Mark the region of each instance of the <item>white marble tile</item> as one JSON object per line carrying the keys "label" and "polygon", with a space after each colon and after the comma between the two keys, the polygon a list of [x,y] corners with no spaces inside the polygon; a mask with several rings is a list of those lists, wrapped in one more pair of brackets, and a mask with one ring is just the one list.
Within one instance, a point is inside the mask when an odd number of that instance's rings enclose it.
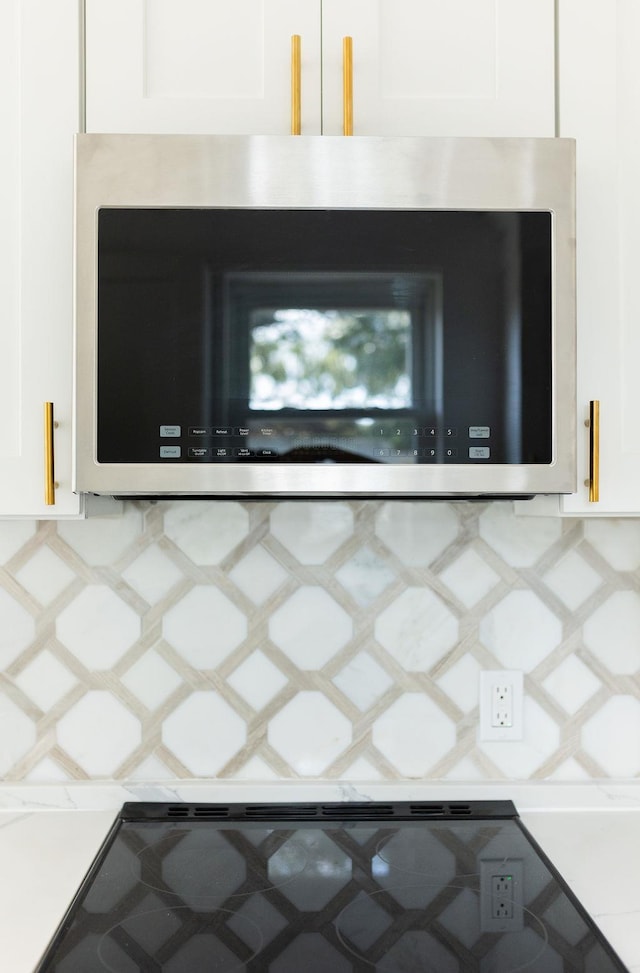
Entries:
{"label": "white marble tile", "polygon": [[134,768],[132,772],[132,778],[138,781],[175,781],[175,776],[172,770],[161,760],[153,753]]}
{"label": "white marble tile", "polygon": [[163,636],[192,667],[199,669],[213,669],[231,653],[247,636],[247,618],[217,587],[206,585],[197,585],[164,614],[162,625]]}
{"label": "white marble tile", "polygon": [[594,758],[607,774],[615,778],[637,778],[640,774],[640,701],[629,695],[618,695],[609,699],[599,711],[584,724],[581,735],[583,749]]}
{"label": "white marble tile", "polygon": [[404,563],[412,566],[429,565],[457,538],[459,531],[459,521],[452,506],[438,503],[430,504],[394,501],[384,504],[379,511],[376,518],[376,533],[389,549]]}
{"label": "white marble tile", "polygon": [[573,714],[601,687],[601,683],[589,668],[583,664],[577,656],[569,656],[558,666],[551,673],[542,683],[544,687],[568,713]]}
{"label": "white marble tile", "polygon": [[381,773],[370,761],[363,757],[360,757],[349,766],[345,771],[344,776],[346,780],[353,781],[377,781],[382,779]]}
{"label": "white marble tile", "polygon": [[249,520],[247,510],[239,503],[228,501],[189,501],[173,501],[164,511],[164,533],[197,565],[214,565],[219,563],[239,544],[246,538],[249,530]]}
{"label": "white marble tile", "polygon": [[376,639],[406,671],[427,671],[458,641],[458,622],[440,598],[427,588],[410,587],[404,590],[376,619],[374,630]]}
{"label": "white marble tile", "polygon": [[32,720],[6,696],[0,692],[0,775],[4,774],[34,746],[36,739],[36,727]]}
{"label": "white marble tile", "polygon": [[403,777],[422,777],[455,745],[456,735],[455,725],[436,705],[430,698],[421,693],[412,692],[401,695],[376,721],[372,729],[373,744]]}
{"label": "white marble tile", "polygon": [[547,551],[550,546],[558,541],[562,532],[562,520],[558,518],[536,517],[514,517],[511,504],[501,503],[492,503],[481,514],[479,521],[479,533],[483,540],[488,544],[512,567],[530,567]]}
{"label": "white marble tile", "polygon": [[352,637],[353,620],[336,601],[320,586],[305,585],[300,588],[279,608],[271,616],[269,622],[269,637],[294,663],[301,670],[321,669]]}
{"label": "white marble tile", "polygon": [[51,784],[53,782],[67,782],[71,779],[61,766],[49,757],[45,757],[34,766],[28,773],[25,778],[26,782]]}
{"label": "white marble tile", "polygon": [[529,673],[560,643],[562,636],[562,627],[559,620],[533,591],[517,590],[510,593],[481,619],[479,630],[480,640],[496,657],[505,669],[514,669]]}
{"label": "white marble tile", "polygon": [[117,561],[127,549],[143,532],[143,518],[140,510],[134,504],[125,504],[123,513],[117,516],[103,517],[93,517],[80,521],[58,521],[57,526],[57,534],[89,565],[110,565]]}
{"label": "white marble tile", "polygon": [[479,705],[479,683],[481,667],[477,661],[470,655],[465,655],[441,676],[436,680],[438,685],[463,712],[468,713]]}
{"label": "white marble tile", "polygon": [[34,620],[28,612],[4,589],[0,588],[0,671],[7,668],[29,645],[35,637],[35,625]]}
{"label": "white marble tile", "polygon": [[559,765],[555,771],[549,775],[548,780],[564,783],[569,782],[587,782],[590,780],[589,775],[585,768],[580,764],[574,758],[570,758]]}
{"label": "white marble tile", "polygon": [[266,551],[261,545],[256,545],[231,571],[229,577],[254,604],[260,605],[276,592],[281,585],[288,579],[289,575],[273,556]]}
{"label": "white marble tile", "polygon": [[179,569],[161,549],[157,544],[152,544],[143,551],[123,572],[123,578],[135,591],[151,605],[155,604],[167,595],[171,588],[182,579],[182,574]]}
{"label": "white marble tile", "polygon": [[320,501],[308,502],[279,503],[270,514],[271,533],[282,545],[288,549],[301,564],[322,564],[352,535],[354,526],[352,509],[346,504],[332,502],[324,503]]}
{"label": "white marble tile", "polygon": [[634,591],[616,591],[585,621],[583,628],[584,643],[611,673],[633,675],[640,670],[640,595]]}
{"label": "white marble tile", "polygon": [[36,531],[36,522],[31,520],[0,520],[0,564],[4,564],[8,561],[33,537]]}
{"label": "white marble tile", "polygon": [[296,773],[302,776],[320,776],[344,749],[350,745],[352,737],[351,723],[322,693],[314,691],[301,691],[268,723],[268,742],[286,760]]}
{"label": "white marble tile", "polygon": [[33,700],[45,713],[78,682],[74,674],[55,657],[49,649],[43,649],[15,678],[16,685]]}
{"label": "white marble tile", "polygon": [[43,605],[47,605],[55,599],[77,576],[49,547],[45,546],[38,549],[30,559],[16,572],[15,577],[26,590]]}
{"label": "white marble tile", "polygon": [[368,547],[364,546],[336,572],[336,578],[355,600],[358,605],[366,606],[372,603],[396,578],[395,572],[384,561]]}
{"label": "white marble tile", "polygon": [[214,691],[195,691],[174,710],[163,722],[162,737],[164,743],[195,777],[214,776],[246,743],[246,724],[224,699]]}
{"label": "white marble tile", "polygon": [[58,722],[56,732],[58,743],[79,765],[90,777],[107,777],[114,774],[118,767],[141,742],[141,728],[138,719],[117,699],[109,692],[101,690],[91,690],[76,703]]}
{"label": "white marble tile", "polygon": [[140,637],[141,625],[139,616],[106,585],[90,584],[58,615],[56,622],[56,636],[79,660],[89,670],[106,670],[111,668]]}
{"label": "white marble tile", "polygon": [[182,684],[182,678],[155,650],[149,650],[121,676],[121,681],[150,710],[156,709],[174,691]]}
{"label": "white marble tile", "polygon": [[570,551],[567,555],[557,562],[553,566],[544,576],[544,580],[552,592],[557,595],[569,609],[574,610],[583,604],[603,583],[602,577],[575,551]]}
{"label": "white marble tile", "polygon": [[500,580],[500,576],[483,560],[473,548],[469,548],[440,574],[440,579],[467,608],[471,608],[494,588]]}
{"label": "white marble tile", "polygon": [[445,779],[451,781],[461,781],[468,782],[469,786],[483,780],[483,775],[477,764],[469,757],[465,757],[449,770],[445,776]]}
{"label": "white marble tile", "polygon": [[618,519],[612,518],[595,518],[585,520],[584,528],[585,538],[609,563],[616,571],[636,571],[640,566],[640,520],[627,518]]}
{"label": "white marble tile", "polygon": [[371,707],[393,683],[393,679],[371,655],[364,651],[357,654],[332,680],[337,687],[363,712]]}
{"label": "white marble tile", "polygon": [[236,779],[246,781],[278,781],[278,774],[260,757],[254,756],[245,764],[239,769],[235,776]]}
{"label": "white marble tile", "polygon": [[256,650],[226,678],[229,685],[245,699],[255,710],[259,711],[287,685],[288,679],[260,650]]}

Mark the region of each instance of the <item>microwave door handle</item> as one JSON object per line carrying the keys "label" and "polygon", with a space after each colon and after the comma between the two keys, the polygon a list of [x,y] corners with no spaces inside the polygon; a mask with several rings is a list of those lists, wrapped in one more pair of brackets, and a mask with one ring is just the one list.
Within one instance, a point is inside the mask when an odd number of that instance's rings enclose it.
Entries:
{"label": "microwave door handle", "polygon": [[353,136],[353,43],[351,35],[343,37],[343,135],[348,136]]}
{"label": "microwave door handle", "polygon": [[291,135],[301,135],[301,36],[296,34],[291,36]]}

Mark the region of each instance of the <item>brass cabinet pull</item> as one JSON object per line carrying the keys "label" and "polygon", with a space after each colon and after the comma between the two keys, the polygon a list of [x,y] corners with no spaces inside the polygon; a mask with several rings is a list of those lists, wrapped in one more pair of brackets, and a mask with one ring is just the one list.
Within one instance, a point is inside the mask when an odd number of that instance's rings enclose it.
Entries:
{"label": "brass cabinet pull", "polygon": [[44,501],[46,505],[50,506],[55,504],[55,491],[56,485],[54,475],[54,428],[55,426],[52,402],[44,402],[44,419],[45,451],[44,455],[45,479]]}
{"label": "brass cabinet pull", "polygon": [[589,491],[589,502],[599,502],[599,480],[600,450],[599,446],[600,430],[599,424],[600,416],[600,404],[599,400],[591,400],[589,408],[589,419],[587,423],[589,427],[589,451],[590,455],[589,468],[589,479],[588,483]]}
{"label": "brass cabinet pull", "polygon": [[353,48],[352,37],[346,35],[343,39],[343,134],[346,136],[353,136]]}
{"label": "brass cabinet pull", "polygon": [[292,35],[291,40],[291,135],[301,135],[301,39],[300,35]]}

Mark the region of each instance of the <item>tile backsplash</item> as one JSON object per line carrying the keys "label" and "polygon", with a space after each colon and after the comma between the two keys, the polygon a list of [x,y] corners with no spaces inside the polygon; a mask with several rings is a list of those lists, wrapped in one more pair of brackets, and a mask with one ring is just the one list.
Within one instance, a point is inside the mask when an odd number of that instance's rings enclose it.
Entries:
{"label": "tile backsplash", "polygon": [[[43,782],[91,779],[155,780],[202,777],[266,780],[299,778],[496,780],[636,778],[640,776],[640,521],[596,519],[590,521],[516,516],[511,504],[340,502],[257,503],[178,502],[126,504],[123,516],[74,522],[0,521],[0,778]],[[479,674],[482,669],[517,669],[525,673],[523,742],[480,742],[478,735]]]}

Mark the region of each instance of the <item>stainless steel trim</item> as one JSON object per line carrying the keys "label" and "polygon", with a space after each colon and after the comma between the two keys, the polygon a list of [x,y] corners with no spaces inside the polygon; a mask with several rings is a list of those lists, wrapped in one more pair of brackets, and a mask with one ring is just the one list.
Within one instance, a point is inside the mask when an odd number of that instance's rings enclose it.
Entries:
{"label": "stainless steel trim", "polygon": [[[76,370],[74,490],[117,495],[314,496],[393,496],[520,495],[573,492],[576,488],[575,323],[575,143],[568,139],[411,138],[316,136],[266,136],[78,135],[76,145]],[[465,465],[425,466],[260,464],[226,465],[99,464],[96,460],[96,321],[97,211],[100,206],[193,206],[343,208],[545,209],[553,212],[555,236],[553,310],[554,372],[553,407],[554,421],[553,462],[548,465]]]}

